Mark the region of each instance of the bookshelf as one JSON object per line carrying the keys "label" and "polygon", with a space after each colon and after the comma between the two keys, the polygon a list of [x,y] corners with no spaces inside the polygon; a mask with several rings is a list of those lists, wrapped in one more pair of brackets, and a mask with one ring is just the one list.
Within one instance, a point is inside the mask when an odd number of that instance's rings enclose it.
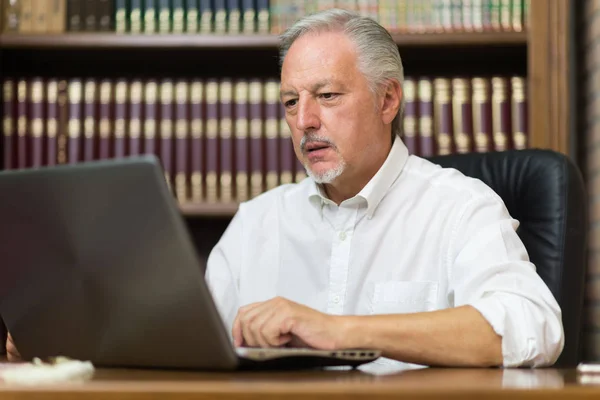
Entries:
{"label": "bookshelf", "polygon": [[[0,46],[4,49],[72,49],[142,49],[181,48],[196,49],[219,48],[265,48],[276,49],[279,38],[275,35],[205,35],[175,34],[151,35],[104,33],[86,33],[76,34],[67,33],[63,34],[0,34]],[[402,47],[418,47],[427,46],[434,47],[459,45],[464,46],[527,45],[528,36],[526,32],[451,32],[447,33],[400,34],[392,35],[397,44]]]}
{"label": "bookshelf", "polygon": [[[95,33],[78,32],[45,34],[35,33],[20,34],[8,33],[0,34],[0,67],[5,76],[16,75],[27,77],[75,77],[142,78],[167,77],[187,79],[195,77],[274,78],[278,77],[277,49],[278,37],[271,34],[208,34],[159,34]],[[570,129],[573,113],[571,101],[570,34],[571,0],[530,0],[529,22],[527,30],[520,32],[456,32],[392,34],[402,55],[406,75],[454,76],[461,75],[519,75],[527,77],[528,108],[527,119],[529,142],[528,147],[547,148],[571,155],[575,154]],[[204,256],[220,236],[239,206],[235,200],[222,202],[183,203],[181,210],[197,243],[203,248],[198,251]]]}

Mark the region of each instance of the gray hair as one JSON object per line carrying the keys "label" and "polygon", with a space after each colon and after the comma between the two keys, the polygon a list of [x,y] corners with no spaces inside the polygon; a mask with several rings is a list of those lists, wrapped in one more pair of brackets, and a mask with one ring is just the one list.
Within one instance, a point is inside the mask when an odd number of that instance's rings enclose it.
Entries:
{"label": "gray hair", "polygon": [[[282,65],[288,50],[297,39],[308,33],[337,32],[342,32],[353,42],[357,50],[358,68],[368,81],[371,91],[375,94],[380,94],[385,84],[391,80],[397,80],[402,88],[404,77],[402,61],[396,44],[388,31],[371,18],[364,17],[354,12],[338,9],[332,9],[310,15],[301,19],[283,33],[280,37],[280,65]],[[400,109],[398,113],[392,122],[392,135],[402,136],[402,121],[405,103],[404,95],[402,95]]]}

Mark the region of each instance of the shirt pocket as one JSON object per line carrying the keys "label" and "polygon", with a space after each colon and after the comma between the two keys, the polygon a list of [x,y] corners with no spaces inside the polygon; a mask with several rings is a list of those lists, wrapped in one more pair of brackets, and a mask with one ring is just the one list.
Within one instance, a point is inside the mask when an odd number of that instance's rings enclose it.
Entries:
{"label": "shirt pocket", "polygon": [[371,305],[371,314],[378,314],[416,313],[419,312],[432,311],[436,309],[438,287],[438,283],[433,281],[388,281],[384,282],[375,282]]}

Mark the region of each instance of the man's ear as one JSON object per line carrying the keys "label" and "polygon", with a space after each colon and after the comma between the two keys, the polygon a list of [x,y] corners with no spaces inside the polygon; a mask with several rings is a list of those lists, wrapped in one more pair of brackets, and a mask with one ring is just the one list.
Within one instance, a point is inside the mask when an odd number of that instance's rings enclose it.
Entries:
{"label": "man's ear", "polygon": [[381,100],[381,114],[384,124],[390,124],[396,116],[399,111],[403,94],[402,88],[400,84],[397,80],[393,79],[388,81],[385,87],[385,91]]}

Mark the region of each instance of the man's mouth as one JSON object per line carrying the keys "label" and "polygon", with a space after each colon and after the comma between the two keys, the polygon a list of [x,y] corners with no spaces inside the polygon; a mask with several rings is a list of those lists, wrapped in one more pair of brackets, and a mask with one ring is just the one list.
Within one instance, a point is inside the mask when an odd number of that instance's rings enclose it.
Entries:
{"label": "man's mouth", "polygon": [[305,152],[309,154],[317,151],[330,148],[330,145],[326,143],[322,143],[317,142],[313,143],[310,143],[305,146]]}

